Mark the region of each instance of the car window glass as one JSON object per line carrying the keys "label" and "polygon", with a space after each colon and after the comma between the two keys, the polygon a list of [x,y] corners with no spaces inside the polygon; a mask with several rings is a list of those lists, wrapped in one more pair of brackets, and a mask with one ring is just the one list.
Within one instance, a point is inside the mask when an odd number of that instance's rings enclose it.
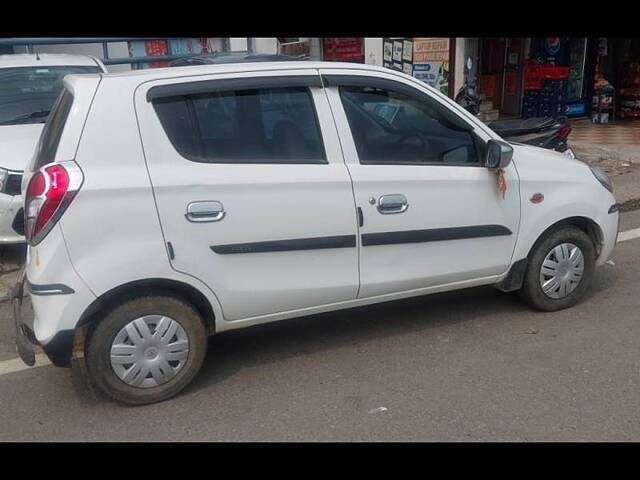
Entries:
{"label": "car window glass", "polygon": [[36,149],[36,153],[31,170],[34,171],[46,164],[54,161],[56,152],[62,135],[63,129],[71,109],[73,102],[73,96],[70,91],[64,89],[54,106],[42,132]]}
{"label": "car window glass", "polygon": [[0,68],[0,125],[9,125],[33,123],[44,123],[55,102],[62,90],[64,76],[68,74],[96,73],[101,71],[98,66],[44,66],[40,67],[22,67]]}
{"label": "car window glass", "polygon": [[222,163],[327,163],[312,97],[307,87],[283,87],[206,93],[166,98],[154,101],[154,106],[165,131],[177,151],[186,158],[199,162]]}
{"label": "car window glass", "polygon": [[473,134],[456,126],[430,105],[422,100],[410,97],[402,93],[377,88],[344,86],[339,90],[361,163],[452,165],[480,165]]}

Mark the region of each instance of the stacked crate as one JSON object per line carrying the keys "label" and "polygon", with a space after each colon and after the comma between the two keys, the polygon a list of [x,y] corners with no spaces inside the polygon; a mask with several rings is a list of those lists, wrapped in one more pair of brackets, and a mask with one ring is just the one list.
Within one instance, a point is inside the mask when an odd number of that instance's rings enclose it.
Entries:
{"label": "stacked crate", "polygon": [[564,111],[569,72],[569,67],[557,67],[552,65],[542,64],[544,65],[525,64],[524,73],[524,95],[522,113],[522,118],[539,117],[559,117]]}

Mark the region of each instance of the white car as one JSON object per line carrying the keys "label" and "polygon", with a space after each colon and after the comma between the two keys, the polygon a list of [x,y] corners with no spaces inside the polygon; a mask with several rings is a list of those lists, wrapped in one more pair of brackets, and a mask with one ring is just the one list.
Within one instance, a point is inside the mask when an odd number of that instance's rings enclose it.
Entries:
{"label": "white car", "polygon": [[[440,93],[406,74],[368,65],[304,61],[211,65],[103,74],[69,76],[24,179],[28,248],[25,275],[16,287],[15,306],[19,350],[25,362],[33,362],[33,343],[39,343],[55,365],[68,366],[73,358],[84,359],[92,384],[119,402],[138,404],[160,401],[176,394],[191,381],[203,362],[209,335],[272,321],[473,286],[492,285],[506,291],[519,290],[529,305],[547,311],[570,307],[586,295],[596,266],[605,263],[616,243],[619,215],[610,183],[600,171],[559,153],[530,146],[507,144],[480,121]],[[21,310],[23,279],[36,315],[32,322]]]}
{"label": "white car", "polygon": [[0,56],[0,143],[2,150],[0,161],[0,244],[20,243],[24,242],[24,218],[20,190],[23,171],[32,156],[41,132],[50,110],[63,88],[62,81],[65,74],[106,72],[104,65],[94,57],[79,55],[55,54],[10,54]]}

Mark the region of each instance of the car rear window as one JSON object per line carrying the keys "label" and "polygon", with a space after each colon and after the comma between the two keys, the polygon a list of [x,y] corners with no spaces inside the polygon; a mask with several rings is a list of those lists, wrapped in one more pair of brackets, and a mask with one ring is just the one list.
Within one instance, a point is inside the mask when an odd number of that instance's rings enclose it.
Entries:
{"label": "car rear window", "polygon": [[175,149],[183,156],[192,161],[208,163],[326,163],[326,156],[311,93],[307,87],[281,87],[276,88],[241,90],[185,95],[154,100],[153,104],[163,127]]}
{"label": "car rear window", "polygon": [[64,89],[53,107],[42,132],[39,141],[31,170],[34,171],[46,164],[54,161],[56,153],[64,127],[73,103],[73,95],[68,90]]}
{"label": "car rear window", "polygon": [[63,89],[63,79],[68,74],[77,74],[98,73],[103,71],[97,66],[46,66],[0,68],[0,125],[15,125],[33,123],[43,123]]}

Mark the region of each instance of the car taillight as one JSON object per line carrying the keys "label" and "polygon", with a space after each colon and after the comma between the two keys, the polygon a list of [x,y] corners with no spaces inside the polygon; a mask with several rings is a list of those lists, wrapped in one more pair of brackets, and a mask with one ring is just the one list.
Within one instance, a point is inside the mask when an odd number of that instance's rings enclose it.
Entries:
{"label": "car taillight", "polygon": [[562,138],[567,138],[572,129],[570,126],[566,126],[566,127],[561,128],[558,133],[558,135]]}
{"label": "car taillight", "polygon": [[73,161],[65,161],[47,165],[38,170],[29,181],[25,197],[25,236],[30,245],[36,245],[43,239],[60,218],[79,190],[83,180],[83,174],[79,166]]}

